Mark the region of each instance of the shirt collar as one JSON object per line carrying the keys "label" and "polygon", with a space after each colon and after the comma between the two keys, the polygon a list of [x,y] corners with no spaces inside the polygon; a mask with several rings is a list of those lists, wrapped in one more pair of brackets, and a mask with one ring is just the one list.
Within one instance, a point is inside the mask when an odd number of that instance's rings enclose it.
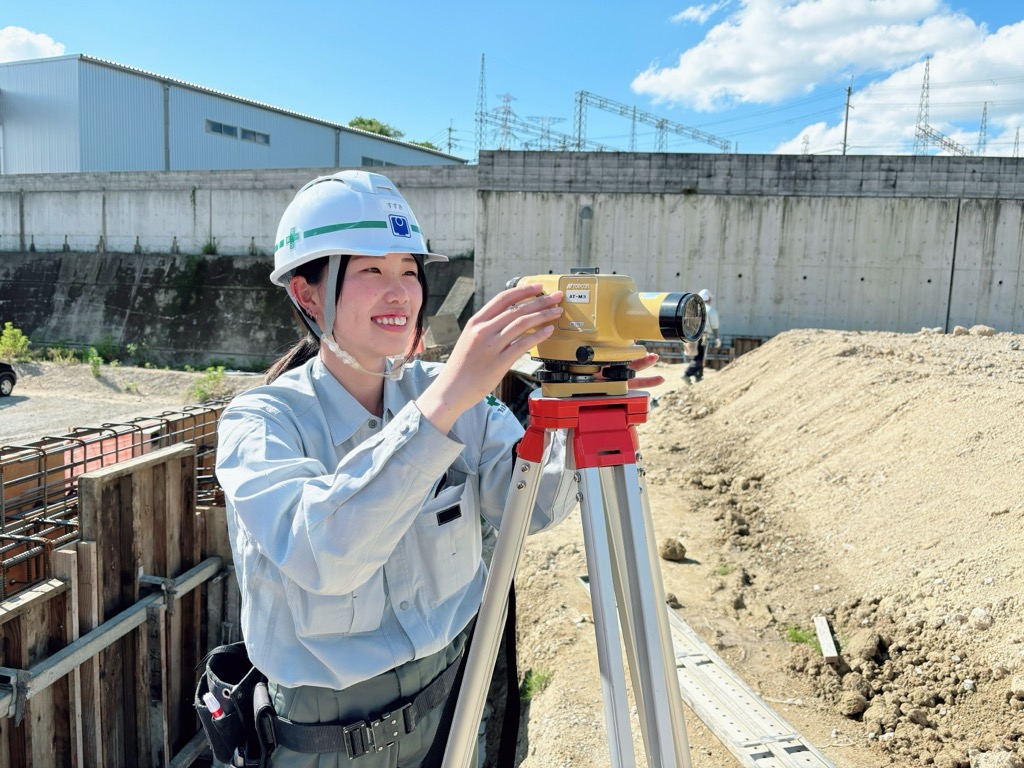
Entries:
{"label": "shirt collar", "polygon": [[[313,386],[329,425],[332,440],[336,446],[352,438],[359,429],[376,416],[367,411],[329,371],[318,355],[312,361],[310,372]],[[397,382],[384,380],[384,423],[388,421],[403,407],[406,400]]]}

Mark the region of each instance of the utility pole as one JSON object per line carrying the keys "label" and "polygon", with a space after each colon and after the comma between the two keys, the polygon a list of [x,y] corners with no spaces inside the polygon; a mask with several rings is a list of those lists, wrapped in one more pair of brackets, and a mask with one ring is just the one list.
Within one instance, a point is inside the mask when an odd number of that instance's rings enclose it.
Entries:
{"label": "utility pole", "polygon": [[852,85],[853,79],[851,76],[851,83],[847,90],[846,110],[845,112],[844,129],[843,150],[842,154],[845,156],[847,152],[848,145],[847,140],[848,133],[849,113],[851,106],[850,102],[852,94]]}

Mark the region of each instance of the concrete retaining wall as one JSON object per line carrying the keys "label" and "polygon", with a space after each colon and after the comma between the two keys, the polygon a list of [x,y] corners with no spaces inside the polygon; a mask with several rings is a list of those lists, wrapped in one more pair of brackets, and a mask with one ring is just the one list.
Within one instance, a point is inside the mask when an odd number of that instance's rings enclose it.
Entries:
{"label": "concrete retaining wall", "polygon": [[[477,307],[516,276],[589,266],[633,276],[639,290],[713,290],[726,335],[767,337],[796,326],[913,332],[923,327],[987,324],[1001,331],[1024,332],[1024,177],[1019,160],[1008,158],[750,156],[619,153],[484,152],[479,165],[385,169],[413,206],[434,250],[457,257],[451,268],[434,269],[431,307],[437,307],[455,276],[475,272]],[[287,303],[266,281],[274,232],[280,214],[301,184],[332,169],[0,176],[0,322],[10,320],[37,341],[145,343],[200,363],[204,358],[271,359],[294,334]]]}

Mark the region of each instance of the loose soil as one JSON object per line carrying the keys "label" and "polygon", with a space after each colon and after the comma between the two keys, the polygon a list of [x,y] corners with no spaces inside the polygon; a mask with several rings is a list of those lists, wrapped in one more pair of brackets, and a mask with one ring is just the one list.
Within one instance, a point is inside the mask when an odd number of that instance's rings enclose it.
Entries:
{"label": "loose soil", "polygon": [[[941,768],[1024,765],[1024,434],[1024,337],[978,327],[949,334],[926,330],[916,334],[798,330],[782,334],[696,384],[684,384],[681,365],[657,365],[667,383],[650,391],[657,404],[638,430],[657,544],[682,543],[684,559],[659,560],[667,595],[682,618],[774,709],[840,768],[935,765]],[[517,578],[520,671],[547,682],[527,705],[519,750],[523,767],[610,766],[590,601],[577,580],[587,570],[579,514],[554,529],[528,539]],[[0,444],[16,432],[9,417],[34,399],[48,397],[76,403],[64,419],[66,426],[96,425],[110,407],[122,414],[151,415],[156,408],[181,408],[198,373],[156,372],[152,380],[132,373],[135,389],[122,401],[124,383],[97,390],[86,365],[51,387],[49,367],[24,372],[10,404],[0,401]],[[688,709],[687,733],[694,768],[727,768],[739,763]],[[838,664],[827,664],[813,644],[814,616],[826,616],[841,652]],[[254,384],[258,376],[233,380],[238,389]]]}
{"label": "loose soil", "polygon": [[[917,334],[859,333],[805,330],[786,332],[692,386],[681,381],[681,366],[662,366],[667,382],[652,392],[659,402],[638,430],[658,543],[681,539],[686,559],[661,562],[666,592],[682,606],[677,611],[760,696],[840,768],[935,765],[946,768],[1024,765],[1024,532],[1024,337],[979,327],[949,335],[925,330]],[[517,581],[521,665],[551,673],[550,684],[531,701],[524,767],[608,766],[590,601],[575,580],[586,567],[578,514],[560,527],[529,538]],[[694,767],[739,764],[687,709],[687,726]],[[840,649],[840,662],[832,667],[812,645],[789,639],[814,636],[813,619],[827,616]]]}

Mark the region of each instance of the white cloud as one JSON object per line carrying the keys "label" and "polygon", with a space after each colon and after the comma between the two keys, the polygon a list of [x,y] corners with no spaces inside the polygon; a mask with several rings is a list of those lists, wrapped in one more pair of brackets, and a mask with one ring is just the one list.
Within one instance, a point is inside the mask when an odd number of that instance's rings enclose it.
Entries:
{"label": "white cloud", "polygon": [[35,33],[20,27],[8,26],[0,29],[0,62],[4,62],[63,55],[66,46],[55,41],[47,35]]}
{"label": "white cloud", "polygon": [[674,23],[692,22],[702,25],[706,23],[709,18],[727,5],[726,0],[722,0],[710,5],[703,5],[691,6],[679,13],[672,16],[670,20]]}
{"label": "white cloud", "polygon": [[635,78],[631,86],[637,93],[649,95],[657,102],[668,102],[704,111],[716,110],[739,104],[774,103],[810,92],[815,86],[862,74],[885,72],[906,65],[933,51],[957,49],[979,43],[986,31],[966,16],[949,12],[935,0],[742,0],[740,10],[710,29],[702,41],[682,54],[676,66],[649,68]]}

